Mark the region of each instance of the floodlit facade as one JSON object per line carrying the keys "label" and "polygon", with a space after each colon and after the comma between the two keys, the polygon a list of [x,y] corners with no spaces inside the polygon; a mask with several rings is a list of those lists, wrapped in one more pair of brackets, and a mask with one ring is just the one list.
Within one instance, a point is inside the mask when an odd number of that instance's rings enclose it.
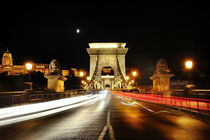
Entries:
{"label": "floodlit facade", "polygon": [[[28,63],[25,65],[13,65],[13,60],[12,55],[9,51],[8,48],[7,50],[3,55],[2,60],[2,64],[0,66],[0,73],[7,73],[9,75],[15,75],[26,74],[30,71],[39,71],[45,74],[46,76],[49,72],[49,64],[42,64]],[[32,65],[30,69],[28,69],[29,64],[30,65]]]}
{"label": "floodlit facade", "polygon": [[127,88],[128,86],[126,78],[125,56],[129,48],[125,48],[126,44],[127,43],[89,43],[90,48],[87,48],[87,51],[90,57],[90,63],[89,78],[89,82],[86,88],[91,89],[103,89],[107,87],[111,88],[112,89],[123,88]]}

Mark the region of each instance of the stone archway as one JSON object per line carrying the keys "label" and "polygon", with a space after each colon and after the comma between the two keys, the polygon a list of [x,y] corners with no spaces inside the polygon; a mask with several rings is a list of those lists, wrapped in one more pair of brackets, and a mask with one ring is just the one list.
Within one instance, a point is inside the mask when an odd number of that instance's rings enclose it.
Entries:
{"label": "stone archway", "polygon": [[[118,42],[120,43],[89,43],[90,48],[87,48],[88,53],[90,57],[90,69],[89,74],[90,80],[87,87],[86,88],[100,89],[104,89],[109,84],[111,89],[122,87],[120,88],[126,88],[128,84],[126,80],[125,79],[126,75],[125,64],[125,56],[129,48],[125,48],[126,43],[122,43]],[[121,86],[124,85],[126,86]]]}
{"label": "stone archway", "polygon": [[113,68],[109,66],[106,66],[102,68],[101,73],[102,76],[107,75],[114,75],[114,69]]}

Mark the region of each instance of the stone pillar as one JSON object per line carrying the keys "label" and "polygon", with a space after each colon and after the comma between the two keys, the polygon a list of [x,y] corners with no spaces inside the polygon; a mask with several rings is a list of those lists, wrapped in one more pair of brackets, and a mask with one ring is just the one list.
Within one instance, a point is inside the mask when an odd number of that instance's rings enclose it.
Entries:
{"label": "stone pillar", "polygon": [[170,78],[175,75],[173,74],[168,73],[170,72],[170,71],[168,67],[167,61],[164,59],[162,58],[158,60],[156,64],[156,69],[153,75],[153,76],[150,77],[151,80],[153,80],[153,91],[155,92],[159,92],[164,94],[164,96],[169,97],[170,97]]}
{"label": "stone pillar", "polygon": [[65,81],[68,79],[60,75],[45,75],[44,77],[48,79],[48,89],[51,90],[55,91],[56,92],[61,92],[61,93],[65,91],[64,82]]}
{"label": "stone pillar", "polygon": [[164,96],[165,96],[169,97],[170,95],[170,78],[175,75],[171,74],[156,74],[152,76],[151,75],[150,79],[153,80],[153,91],[158,92],[160,92],[164,94]]}

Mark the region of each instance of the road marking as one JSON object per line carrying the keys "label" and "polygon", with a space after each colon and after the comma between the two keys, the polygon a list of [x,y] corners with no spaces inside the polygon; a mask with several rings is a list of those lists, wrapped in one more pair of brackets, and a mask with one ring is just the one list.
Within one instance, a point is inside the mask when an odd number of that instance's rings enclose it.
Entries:
{"label": "road marking", "polygon": [[167,110],[161,110],[156,112],[149,108],[140,104],[140,103],[135,102],[135,101],[131,103],[126,103],[122,101],[120,102],[123,104],[129,106],[131,106],[135,104],[140,106],[145,109],[155,114],[164,113],[168,113],[173,115],[177,115]]}
{"label": "road marking", "polygon": [[106,125],[98,138],[98,140],[103,140],[104,137],[106,133],[108,126]]}
{"label": "road marking", "polygon": [[110,122],[110,110],[107,115],[107,122],[104,128],[103,129],[103,130],[98,138],[98,140],[103,140],[104,137],[108,128],[109,131],[109,136],[111,140],[115,140],[113,127],[112,126]]}
{"label": "road marking", "polygon": [[161,112],[166,113],[172,113],[166,110],[160,110],[160,111],[154,113],[154,114],[163,113]]}
{"label": "road marking", "polygon": [[154,111],[140,104],[136,102],[134,103],[149,111],[154,113]]}
{"label": "road marking", "polygon": [[111,140],[115,140],[113,128],[110,122],[110,112],[109,110],[107,117],[107,123],[109,131],[109,136]]}
{"label": "road marking", "polygon": [[122,104],[129,106],[131,106],[135,104],[138,105],[147,110],[154,113],[154,111],[153,110],[146,107],[136,102],[128,103],[124,103],[126,102],[121,101]]}

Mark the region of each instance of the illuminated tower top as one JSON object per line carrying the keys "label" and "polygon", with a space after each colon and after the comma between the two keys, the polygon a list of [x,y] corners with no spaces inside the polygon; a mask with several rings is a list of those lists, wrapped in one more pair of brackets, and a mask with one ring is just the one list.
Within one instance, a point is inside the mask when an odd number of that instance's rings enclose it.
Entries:
{"label": "illuminated tower top", "polygon": [[5,66],[12,66],[13,64],[12,54],[10,53],[8,49],[7,50],[3,55],[2,60],[2,65]]}
{"label": "illuminated tower top", "polygon": [[126,44],[127,43],[89,43],[90,48],[125,48]]}

